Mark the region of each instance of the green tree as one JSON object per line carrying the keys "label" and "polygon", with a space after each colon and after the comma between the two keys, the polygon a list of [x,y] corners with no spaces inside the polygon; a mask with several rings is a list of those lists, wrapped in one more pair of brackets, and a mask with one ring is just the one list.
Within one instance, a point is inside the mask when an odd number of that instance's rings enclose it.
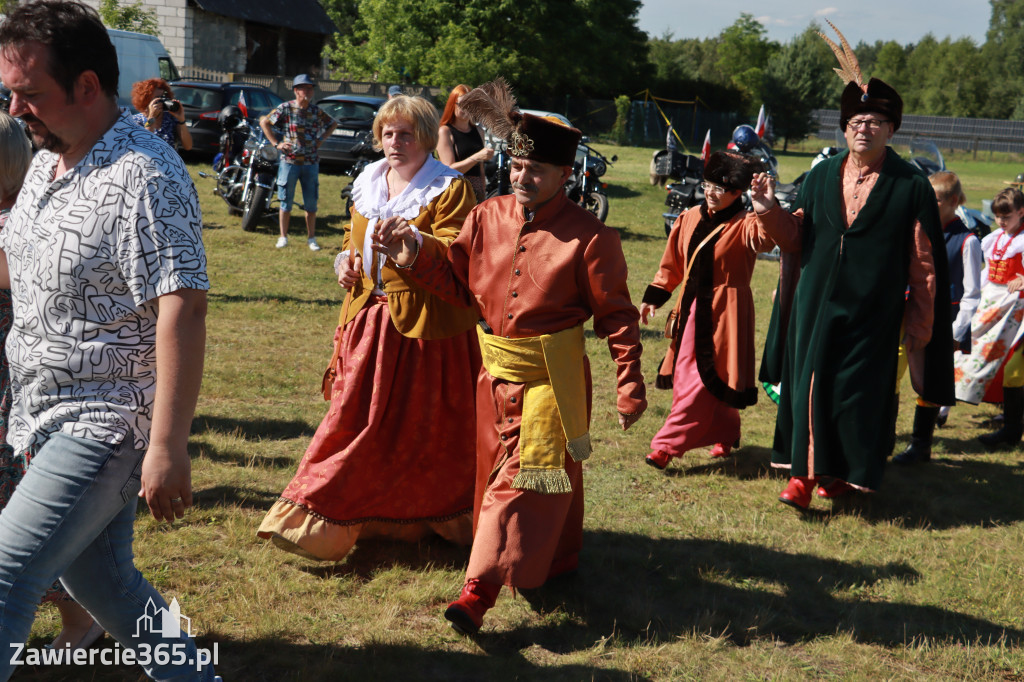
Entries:
{"label": "green tree", "polygon": [[1024,0],[990,0],[992,11],[986,43],[982,49],[986,72],[984,76],[988,81],[989,95],[982,108],[984,117],[1024,119],[1024,74],[1021,70],[1021,65],[1024,61]]}
{"label": "green tree", "polygon": [[120,5],[118,0],[101,0],[98,11],[103,22],[108,28],[132,31],[159,36],[159,26],[155,10],[145,8],[141,0],[131,4]]}
{"label": "green tree", "polygon": [[763,67],[775,52],[779,51],[779,44],[766,40],[766,28],[749,13],[741,13],[739,19],[721,33],[717,51],[716,65],[736,88],[745,94],[749,107],[754,107],[760,98],[764,77]]}
{"label": "green tree", "polygon": [[[554,92],[605,97],[632,87],[648,71],[646,36],[636,26],[640,0],[329,0],[330,15],[351,28],[337,37],[327,54],[336,67],[353,78],[412,81],[447,86],[462,82],[474,85],[499,75],[505,76],[523,97]],[[341,8],[356,2],[355,21],[340,18]]]}
{"label": "green tree", "polygon": [[811,112],[815,109],[834,105],[839,100],[831,98],[833,81],[839,82],[831,68],[834,57],[830,49],[817,34],[818,27],[813,24],[791,42],[784,45],[769,59],[764,71],[763,94],[764,103],[772,117],[774,132],[784,138],[783,150],[787,150],[789,141],[798,141],[807,137],[815,128]]}
{"label": "green tree", "polygon": [[627,132],[628,122],[631,106],[631,101],[629,97],[625,95],[621,95],[615,98],[614,102],[616,110],[616,119],[612,133],[618,144],[622,145],[627,143],[628,139]]}

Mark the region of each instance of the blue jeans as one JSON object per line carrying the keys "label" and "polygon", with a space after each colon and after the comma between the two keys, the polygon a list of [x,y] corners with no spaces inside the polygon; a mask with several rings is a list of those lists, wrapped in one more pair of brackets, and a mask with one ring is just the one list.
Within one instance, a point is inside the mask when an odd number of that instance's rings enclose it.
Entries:
{"label": "blue jeans", "polygon": [[[55,433],[40,447],[0,516],[0,680],[7,680],[13,672],[12,645],[26,642],[42,594],[59,577],[68,591],[125,650],[154,652],[157,645],[167,651],[184,649],[186,661],[196,661],[196,645],[184,630],[177,638],[166,637],[138,625],[145,620],[147,603],[152,599],[149,614],[168,605],[134,566],[132,545],[143,452],[134,449],[131,433],[119,446]],[[154,680],[181,682],[209,682],[214,676],[212,665],[197,673],[195,664],[151,664],[143,669]]]}
{"label": "blue jeans", "polygon": [[301,184],[304,210],[308,213],[316,213],[318,202],[318,177],[319,163],[298,165],[286,163],[282,161],[279,166],[277,180],[279,207],[282,212],[291,212],[297,182]]}

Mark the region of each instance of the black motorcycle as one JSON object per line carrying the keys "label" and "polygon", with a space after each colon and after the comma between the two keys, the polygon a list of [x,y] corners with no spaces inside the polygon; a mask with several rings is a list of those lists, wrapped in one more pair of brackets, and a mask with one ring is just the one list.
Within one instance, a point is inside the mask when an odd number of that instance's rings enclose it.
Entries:
{"label": "black motorcycle", "polygon": [[[242,216],[242,230],[254,231],[259,220],[273,213],[271,206],[275,196],[276,180],[280,157],[278,150],[273,146],[259,128],[254,128],[243,119],[224,131],[230,135],[226,138],[236,144],[245,134],[240,154],[233,154],[231,148],[227,149],[220,161],[221,168],[216,177],[215,193],[225,201],[231,214]],[[206,173],[199,172],[200,177],[209,177]]]}
{"label": "black motorcycle", "polygon": [[507,152],[507,146],[504,141],[496,140],[493,143],[495,153],[491,159],[484,164],[486,181],[485,192],[486,198],[505,195],[511,193],[510,178],[510,157]]}
{"label": "black motorcycle", "polygon": [[383,157],[383,151],[374,149],[372,131],[366,131],[363,136],[351,149],[351,153],[357,160],[355,164],[345,172],[353,179],[341,191],[340,195],[344,206],[342,219],[350,219],[353,202],[352,193],[355,180],[368,165]]}
{"label": "black motorcycle", "polygon": [[667,192],[665,204],[669,209],[662,214],[666,235],[670,233],[672,226],[680,214],[704,201],[705,196],[701,184],[703,180],[703,161],[698,157],[671,150],[668,155],[660,155],[656,159],[659,174],[665,177],[677,178],[677,182],[666,183],[665,188]]}
{"label": "black motorcycle", "polygon": [[599,180],[607,171],[608,165],[618,160],[617,155],[613,155],[610,160],[599,152],[582,142],[578,147],[572,174],[566,184],[565,189],[570,199],[593,214],[602,222],[606,220],[609,209],[608,198],[606,194],[606,185]]}

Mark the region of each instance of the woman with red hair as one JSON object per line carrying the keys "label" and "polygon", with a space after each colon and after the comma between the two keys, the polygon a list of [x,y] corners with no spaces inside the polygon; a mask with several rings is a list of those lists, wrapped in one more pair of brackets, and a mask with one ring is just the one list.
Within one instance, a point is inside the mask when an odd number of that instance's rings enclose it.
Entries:
{"label": "woman with red hair", "polygon": [[179,142],[182,150],[189,151],[192,147],[192,138],[185,121],[184,111],[180,101],[174,99],[173,91],[165,80],[160,78],[153,78],[136,82],[132,89],[132,104],[140,113],[133,116],[133,121],[154,133],[176,148]]}
{"label": "woman with red hair", "polygon": [[486,182],[483,163],[493,157],[494,150],[484,145],[483,133],[466,114],[458,104],[459,99],[469,91],[469,87],[460,83],[450,92],[440,123],[437,153],[440,161],[453,169],[462,173],[471,183],[478,203],[486,198]]}

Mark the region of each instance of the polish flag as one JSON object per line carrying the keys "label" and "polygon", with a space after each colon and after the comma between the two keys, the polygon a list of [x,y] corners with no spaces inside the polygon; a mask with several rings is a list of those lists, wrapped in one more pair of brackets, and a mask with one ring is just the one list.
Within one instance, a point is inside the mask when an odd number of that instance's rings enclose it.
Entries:
{"label": "polish flag", "polygon": [[247,108],[244,95],[244,90],[239,93],[239,97],[237,105],[240,110],[244,118],[249,118],[249,114]]}
{"label": "polish flag", "polygon": [[710,156],[711,152],[710,129],[708,129],[705,139],[702,146],[701,157],[702,162],[706,163]]}
{"label": "polish flag", "polygon": [[755,132],[758,134],[759,138],[764,138],[766,131],[766,126],[767,122],[763,103],[760,108],[755,128]]}

